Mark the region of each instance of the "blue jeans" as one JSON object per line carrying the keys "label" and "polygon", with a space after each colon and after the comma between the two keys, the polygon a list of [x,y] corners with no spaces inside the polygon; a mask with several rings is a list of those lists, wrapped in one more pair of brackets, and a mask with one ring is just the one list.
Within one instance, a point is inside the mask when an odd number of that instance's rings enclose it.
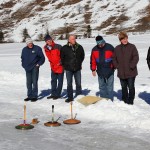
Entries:
{"label": "blue jeans", "polygon": [[122,99],[125,103],[130,104],[132,105],[134,101],[135,95],[135,86],[134,85],[135,81],[135,77],[131,77],[133,78],[124,79],[120,79],[120,81],[122,89]]}
{"label": "blue jeans", "polygon": [[30,98],[37,98],[38,96],[38,85],[39,71],[39,67],[35,67],[30,71],[26,71],[26,78],[27,92],[27,96]]}
{"label": "blue jeans", "polygon": [[81,70],[73,72],[71,71],[66,71],[67,85],[67,89],[68,99],[73,99],[73,85],[72,87],[73,80],[73,76],[74,76],[76,87],[76,96],[82,93],[81,82]]}
{"label": "blue jeans", "polygon": [[111,99],[113,102],[113,96],[114,82],[114,74],[113,74],[108,78],[100,77],[99,75],[98,79],[99,83],[100,97],[105,98]]}
{"label": "blue jeans", "polygon": [[51,95],[53,96],[60,97],[61,95],[61,93],[63,85],[64,72],[60,74],[56,73],[55,74],[52,70],[51,72]]}

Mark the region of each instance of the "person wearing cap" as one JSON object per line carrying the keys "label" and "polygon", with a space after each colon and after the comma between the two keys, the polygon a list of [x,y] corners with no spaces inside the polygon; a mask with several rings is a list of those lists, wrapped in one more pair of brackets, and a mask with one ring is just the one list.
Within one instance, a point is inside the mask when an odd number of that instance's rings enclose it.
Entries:
{"label": "person wearing cap", "polygon": [[63,67],[61,63],[60,52],[62,46],[58,44],[55,43],[50,35],[46,35],[45,38],[46,45],[44,47],[45,53],[47,57],[49,62],[50,62],[51,74],[51,95],[47,97],[47,99],[51,99],[56,100],[61,97],[61,93],[63,85],[64,71]]}
{"label": "person wearing cap", "polygon": [[105,42],[105,41],[102,36],[98,35],[95,40],[96,40],[97,45],[92,49],[91,56],[91,61],[90,61],[92,73],[93,76],[96,76],[96,72],[98,74],[98,78],[100,94],[100,97],[113,100],[113,96],[114,80],[114,69],[113,65],[112,58],[114,51],[114,47],[110,44]]}
{"label": "person wearing cap", "polygon": [[128,42],[128,36],[126,32],[120,32],[118,36],[119,39],[121,44],[120,43],[117,47],[116,45],[113,58],[113,63],[115,68],[117,69],[118,73],[118,77],[119,77],[122,89],[122,99],[125,103],[133,105],[135,96],[135,79],[138,74],[137,68],[137,64],[139,60],[139,55],[137,49],[135,45]]}
{"label": "person wearing cap", "polygon": [[74,100],[73,95],[73,88],[72,84],[73,82],[73,78],[74,76],[76,87],[76,96],[80,95],[82,93],[81,80],[81,74],[82,64],[85,56],[83,47],[79,44],[76,41],[76,36],[74,35],[69,35],[68,42],[67,44],[62,47],[61,52],[61,56],[62,64],[66,72],[67,84],[67,92],[68,98],[64,101],[68,103]]}
{"label": "person wearing cap", "polygon": [[24,101],[28,101],[31,100],[33,102],[38,100],[38,84],[39,70],[40,66],[44,64],[45,60],[44,54],[43,53],[41,47],[38,46],[33,44],[33,42],[31,38],[27,38],[26,40],[26,44],[27,46],[23,48],[21,56],[22,66],[25,70],[26,74],[27,93],[27,97],[28,96]]}

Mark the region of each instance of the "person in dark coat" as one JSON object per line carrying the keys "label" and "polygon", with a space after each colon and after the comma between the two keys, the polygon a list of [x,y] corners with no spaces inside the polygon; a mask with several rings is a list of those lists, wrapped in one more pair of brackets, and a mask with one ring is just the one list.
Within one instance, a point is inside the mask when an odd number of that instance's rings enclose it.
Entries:
{"label": "person in dark coat", "polygon": [[46,35],[45,38],[46,45],[44,47],[45,53],[50,63],[51,73],[51,95],[47,97],[47,99],[51,99],[56,100],[61,97],[61,93],[63,85],[64,70],[62,64],[61,65],[60,51],[62,47],[61,45],[55,43],[50,35]]}
{"label": "person in dark coat", "polygon": [[28,38],[27,37],[26,42],[27,46],[23,48],[21,56],[22,66],[25,70],[26,74],[27,93],[27,96],[29,96],[25,99],[23,100],[27,101],[31,100],[32,102],[37,101],[38,97],[38,84],[39,70],[40,66],[45,62],[45,58],[43,53],[41,47],[34,45],[32,39]]}
{"label": "person in dark coat", "polygon": [[127,36],[126,32],[120,32],[118,36],[121,43],[120,45],[116,46],[114,53],[113,60],[114,67],[118,70],[118,76],[120,79],[122,90],[122,99],[125,103],[133,105],[132,104],[134,103],[135,93],[135,79],[138,74],[137,68],[137,64],[139,60],[139,55],[137,49],[135,45],[128,42],[128,34]]}
{"label": "person in dark coat", "polygon": [[97,36],[95,40],[96,40],[97,45],[92,49],[91,56],[91,62],[90,60],[91,68],[93,76],[96,76],[96,71],[98,75],[99,86],[100,94],[100,96],[103,98],[109,99],[113,100],[113,96],[114,78],[114,69],[113,65],[112,58],[114,51],[114,47],[110,44],[105,42],[105,41],[102,36]]}
{"label": "person in dark coat", "polygon": [[76,86],[76,96],[81,94],[82,93],[81,80],[81,75],[82,63],[84,59],[85,53],[84,55],[84,50],[82,46],[76,42],[76,36],[74,35],[70,35],[68,41],[68,43],[62,47],[61,52],[61,58],[62,64],[66,72],[67,83],[67,87],[68,99],[66,99],[66,102],[70,102],[73,101],[73,86],[72,88],[73,77],[74,75]]}
{"label": "person in dark coat", "polygon": [[149,47],[147,55],[147,62],[149,70],[150,70],[150,47]]}

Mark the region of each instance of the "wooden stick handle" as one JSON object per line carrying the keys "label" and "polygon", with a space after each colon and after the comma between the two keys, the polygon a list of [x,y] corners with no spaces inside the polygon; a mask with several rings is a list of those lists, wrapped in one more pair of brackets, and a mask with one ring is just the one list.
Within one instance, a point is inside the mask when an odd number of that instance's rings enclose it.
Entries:
{"label": "wooden stick handle", "polygon": [[52,112],[54,112],[54,105],[52,105]]}
{"label": "wooden stick handle", "polygon": [[71,103],[71,119],[73,119],[73,112],[72,105],[73,103],[71,101],[70,105]]}
{"label": "wooden stick handle", "polygon": [[24,124],[26,124],[26,102],[24,105]]}

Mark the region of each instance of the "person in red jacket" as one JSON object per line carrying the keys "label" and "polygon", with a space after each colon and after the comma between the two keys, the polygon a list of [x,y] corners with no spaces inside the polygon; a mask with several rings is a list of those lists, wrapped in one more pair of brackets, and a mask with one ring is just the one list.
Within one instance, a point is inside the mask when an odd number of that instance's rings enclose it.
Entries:
{"label": "person in red jacket", "polygon": [[53,99],[55,100],[61,97],[61,93],[63,85],[64,71],[64,70],[61,63],[60,52],[62,46],[58,44],[55,43],[50,35],[46,35],[45,38],[46,45],[44,47],[45,53],[50,63],[51,73],[51,95],[46,99]]}
{"label": "person in red jacket", "polygon": [[90,60],[92,75],[94,76],[98,75],[99,88],[100,96],[100,97],[113,100],[114,79],[114,69],[113,65],[112,58],[114,51],[114,47],[110,44],[105,42],[105,41],[102,36],[98,35],[95,39],[97,44],[96,45],[92,50],[91,55],[91,62]]}

